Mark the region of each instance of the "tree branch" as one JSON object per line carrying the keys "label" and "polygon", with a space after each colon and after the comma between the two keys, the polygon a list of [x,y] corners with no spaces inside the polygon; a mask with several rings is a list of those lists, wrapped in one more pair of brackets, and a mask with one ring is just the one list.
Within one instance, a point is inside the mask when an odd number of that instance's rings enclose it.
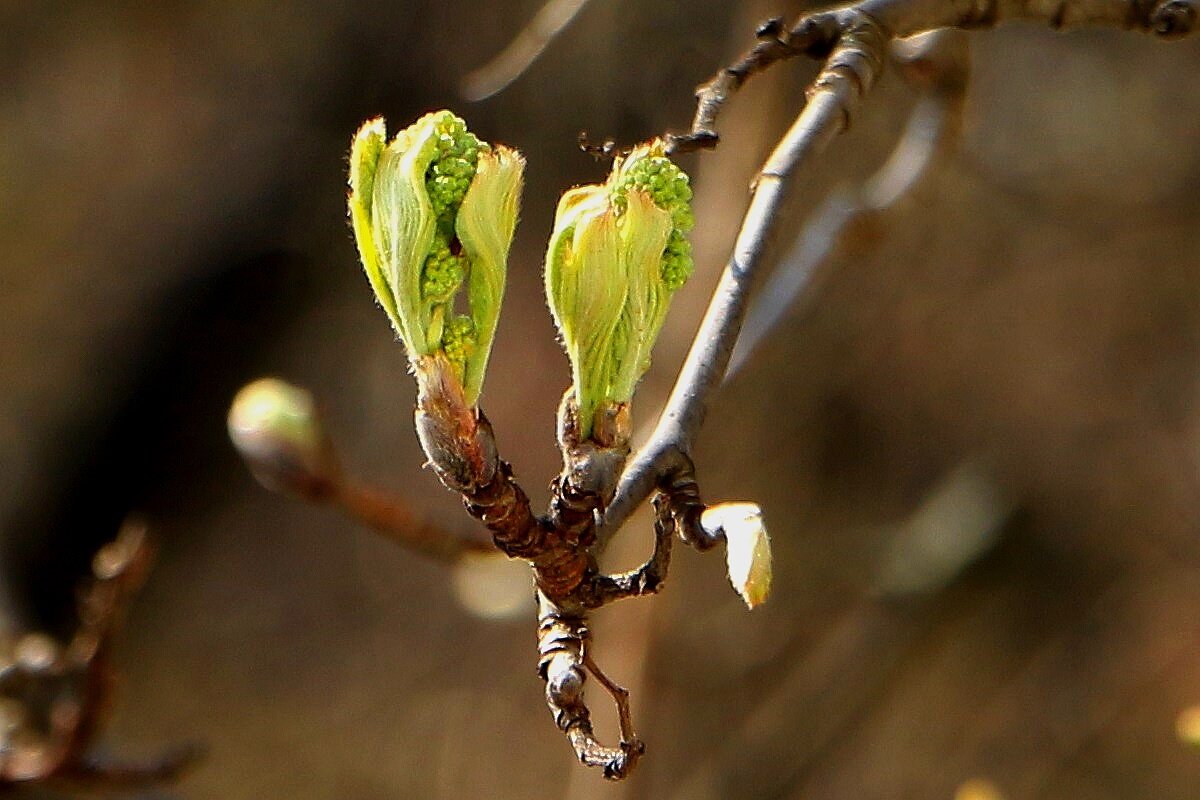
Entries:
{"label": "tree branch", "polygon": [[806,106],[761,169],[754,186],[752,200],[730,258],[666,406],[647,445],[635,455],[621,479],[616,495],[606,512],[599,541],[605,541],[653,489],[686,464],[696,435],[704,420],[710,396],[722,379],[746,311],[748,293],[763,263],[769,239],[777,229],[788,180],[797,169],[821,152],[847,125],[881,70],[886,34],[872,18],[858,14],[842,35],[810,90]]}
{"label": "tree branch", "polygon": [[724,379],[728,381],[748,361],[756,349],[812,283],[820,269],[846,242],[889,211],[918,186],[937,156],[957,146],[969,67],[965,35],[957,31],[944,29],[893,44],[893,57],[910,83],[920,86],[922,93],[910,115],[904,133],[885,163],[859,186],[836,189],[806,221],[789,252],[766,285],[760,289],[744,323]]}
{"label": "tree branch", "polygon": [[697,113],[690,133],[669,138],[672,152],[714,147],[719,140],[713,123],[728,97],[751,75],[780,60],[803,54],[817,56],[829,49],[830,55],[809,92],[807,105],[761,169],[732,254],[715,292],[666,406],[648,442],[630,461],[596,540],[601,548],[649,493],[685,466],[714,389],[721,383],[745,316],[748,295],[764,260],[768,242],[776,230],[787,179],[848,126],[863,97],[880,74],[888,41],[946,27],[977,29],[1015,20],[1039,21],[1057,28],[1086,25],[1147,31],[1168,39],[1192,33],[1200,16],[1199,0],[865,0],[854,5],[805,16],[788,30],[776,19],[759,28],[759,44],[697,90]]}
{"label": "tree branch", "polygon": [[1200,16],[1200,0],[861,0],[846,7],[807,15],[787,29],[780,18],[771,19],[757,29],[758,44],[697,89],[697,111],[688,134],[667,136],[669,153],[715,148],[719,140],[714,123],[725,102],[749,77],[779,61],[801,55],[823,58],[864,15],[882,27],[887,39],[902,38],[943,28],[981,29],[1016,20],[1046,23],[1057,29],[1081,26],[1113,27],[1150,32],[1167,39],[1178,38],[1193,32]]}

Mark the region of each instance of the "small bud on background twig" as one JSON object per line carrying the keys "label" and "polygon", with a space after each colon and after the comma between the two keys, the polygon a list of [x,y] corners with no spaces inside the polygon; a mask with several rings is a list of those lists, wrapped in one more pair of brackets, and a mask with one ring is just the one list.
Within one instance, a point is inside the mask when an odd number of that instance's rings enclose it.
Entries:
{"label": "small bud on background twig", "polygon": [[230,438],[260,482],[272,490],[296,493],[310,499],[320,498],[332,492],[338,480],[338,470],[329,441],[310,393],[275,378],[263,378],[243,387],[232,402],[227,419]]}

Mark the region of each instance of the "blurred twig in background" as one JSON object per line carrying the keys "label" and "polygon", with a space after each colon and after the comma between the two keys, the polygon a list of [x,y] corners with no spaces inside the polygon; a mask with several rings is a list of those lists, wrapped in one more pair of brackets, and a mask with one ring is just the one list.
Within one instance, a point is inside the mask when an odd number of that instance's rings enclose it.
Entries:
{"label": "blurred twig in background", "polygon": [[483,100],[505,89],[532,65],[554,38],[570,24],[590,0],[548,0],[538,12],[501,53],[488,63],[466,75],[462,81],[460,91],[465,99],[471,101]]}

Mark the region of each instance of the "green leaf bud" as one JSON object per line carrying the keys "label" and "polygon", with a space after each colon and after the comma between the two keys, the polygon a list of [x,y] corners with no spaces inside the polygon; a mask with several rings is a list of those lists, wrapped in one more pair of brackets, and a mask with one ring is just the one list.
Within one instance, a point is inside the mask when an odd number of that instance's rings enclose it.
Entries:
{"label": "green leaf bud", "polygon": [[[518,214],[524,161],[516,151],[480,142],[457,116],[445,110],[426,115],[388,141],[383,119],[367,121],[351,142],[348,210],[363,266],[372,288],[402,341],[415,368],[427,357],[446,353],[448,335],[457,356],[448,357],[472,407],[477,403],[502,300],[509,249]],[[464,347],[463,325],[447,325],[445,320],[454,318],[455,298],[466,288],[472,337],[470,347]]]}
{"label": "green leaf bud", "polygon": [[[605,184],[579,187],[566,193],[560,202],[546,261],[546,294],[572,365],[581,436],[590,436],[596,411],[615,404],[627,404],[650,362],[650,352],[662,328],[672,293],[682,286],[692,272],[691,248],[684,234],[693,225],[690,207],[691,191],[686,174],[667,158],[661,140],[638,146],[617,163]],[[581,233],[591,247],[581,248]],[[594,235],[602,226],[608,233],[604,236]]]}
{"label": "green leaf bud", "polygon": [[567,192],[560,200],[545,265],[545,286],[548,303],[561,334],[572,367],[575,396],[579,409],[580,433],[585,438],[590,435],[598,404],[607,396],[617,365],[612,356],[614,331],[620,321],[626,298],[625,270],[621,257],[616,211],[609,202],[606,190],[600,186],[584,186]]}

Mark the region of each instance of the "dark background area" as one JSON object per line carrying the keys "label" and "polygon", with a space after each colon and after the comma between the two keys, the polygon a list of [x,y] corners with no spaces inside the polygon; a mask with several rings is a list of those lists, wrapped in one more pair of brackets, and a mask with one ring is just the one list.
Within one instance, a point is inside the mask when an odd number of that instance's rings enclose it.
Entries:
{"label": "dark background area", "polygon": [[[533,612],[496,621],[463,608],[448,568],[419,560],[336,516],[265,492],[252,481],[224,437],[224,408],[241,383],[271,373],[314,389],[353,470],[393,489],[423,515],[462,530],[470,521],[421,464],[404,357],[360,272],[344,216],[345,150],[358,123],[380,113],[397,129],[430,108],[453,107],[482,138],[519,147],[529,159],[523,214],[484,402],[505,454],[538,504],[557,465],[551,420],[569,374],[541,296],[540,261],[558,193],[605,171],[574,144],[580,130],[629,142],[690,122],[693,86],[750,43],[756,22],[799,4],[595,0],[512,88],[480,104],[459,100],[458,81],[501,49],[539,8],[539,1],[374,3],[3,3],[0,17],[0,631],[64,627],[86,562],[131,511],[149,519],[161,553],[120,648],[121,692],[103,742],[115,752],[137,755],[183,739],[208,742],[209,757],[173,794],[181,798],[882,798],[1183,800],[1200,794],[1200,752],[1178,741],[1176,718],[1200,700],[1200,48],[1112,30],[1058,34],[1024,25],[975,34],[962,146],[940,160],[916,192],[822,268],[817,283],[716,401],[696,455],[707,498],[758,500],[774,539],[777,581],[769,604],[749,614],[726,585],[720,556],[680,552],[665,594],[599,614],[596,653],[612,677],[630,687],[648,754],[631,780],[615,786],[577,765],[545,709],[535,668]],[[755,168],[797,111],[815,67],[795,61],[753,80],[726,111],[719,151],[683,160],[695,178],[697,275],[679,295],[634,412],[643,429],[655,417],[732,243]],[[850,132],[798,183],[785,240],[830,189],[868,174],[886,157],[913,102],[913,90],[889,73]],[[650,547],[648,519],[636,516],[611,556],[630,565]]]}

